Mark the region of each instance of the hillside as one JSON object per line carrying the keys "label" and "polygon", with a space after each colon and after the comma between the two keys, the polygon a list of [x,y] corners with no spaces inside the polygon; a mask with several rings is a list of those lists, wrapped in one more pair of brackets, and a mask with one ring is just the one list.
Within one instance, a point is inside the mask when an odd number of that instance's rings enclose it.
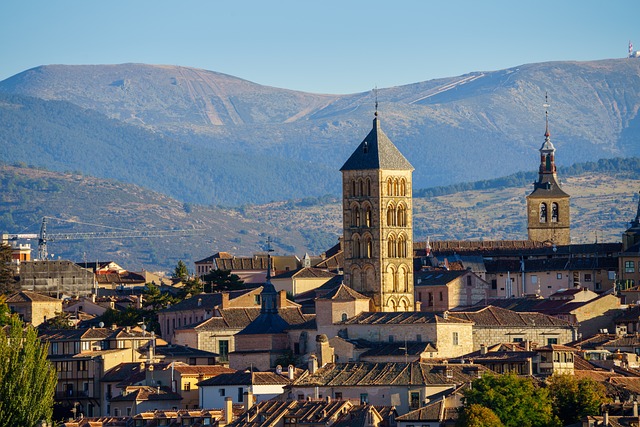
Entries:
{"label": "hillside", "polygon": [[[55,217],[66,221],[49,220],[48,232],[53,233],[71,233],[93,231],[194,229],[191,236],[110,240],[55,241],[49,245],[49,252],[59,257],[81,261],[114,260],[127,268],[170,271],[180,258],[192,266],[192,262],[220,251],[227,251],[239,256],[246,256],[262,250],[268,235],[275,240],[276,254],[318,254],[335,244],[342,232],[341,201],[336,197],[308,198],[262,205],[247,205],[237,209],[214,208],[185,203],[136,186],[69,173],[65,174],[30,168],[0,165],[0,232],[21,233],[37,233],[42,216]],[[414,197],[414,241],[453,239],[467,240],[526,239],[525,198],[531,186],[505,186],[456,192],[444,192],[442,196]],[[630,220],[634,218],[638,204],[636,194],[640,186],[638,170],[592,171],[565,178],[563,188],[572,195],[572,238],[575,243],[602,241],[618,241]]]}
{"label": "hillside", "polygon": [[[67,102],[150,132],[155,138],[162,137],[168,142],[152,149],[157,156],[186,164],[198,184],[182,189],[174,184],[175,168],[164,169],[172,179],[151,180],[153,161],[122,174],[117,154],[100,158],[110,175],[98,175],[147,186],[153,180],[153,189],[186,201],[232,205],[337,194],[340,177],[335,172],[370,129],[374,102],[373,94],[321,95],[268,87],[212,71],[173,66],[126,64],[118,65],[62,66],[40,66],[0,82],[0,92]],[[416,168],[414,178],[416,189],[493,178],[536,167],[538,147],[543,143],[545,92],[550,96],[550,127],[560,166],[614,156],[626,157],[640,155],[638,110],[640,106],[640,59],[616,59],[586,62],[560,62],[529,64],[505,70],[480,72],[378,90],[382,128]],[[39,119],[10,103],[0,113],[8,115],[4,122],[14,123],[11,144],[2,140],[3,159],[51,168],[43,153],[62,143],[70,152],[95,145],[86,128],[73,138],[62,137],[50,142],[47,129],[33,133],[42,126]],[[114,153],[129,155],[120,148],[141,141],[136,147],[149,145],[148,138],[105,141],[105,146],[114,145]],[[82,161],[75,159],[64,168],[94,174]],[[31,150],[34,146],[43,147],[34,155]]]}

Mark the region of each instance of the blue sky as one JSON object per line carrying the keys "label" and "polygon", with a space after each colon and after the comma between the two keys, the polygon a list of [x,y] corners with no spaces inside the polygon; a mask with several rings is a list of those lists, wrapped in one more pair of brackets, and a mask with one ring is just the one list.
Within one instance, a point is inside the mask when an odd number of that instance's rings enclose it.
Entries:
{"label": "blue sky", "polygon": [[352,93],[458,75],[473,71],[490,71],[529,63],[559,60],[594,60],[626,56],[628,40],[636,41],[636,50],[640,50],[640,0],[527,1],[521,0],[471,1],[461,0],[419,1],[301,0],[243,1],[189,0],[175,1],[153,0],[3,0],[0,7],[0,81],[34,66],[50,64],[109,64],[130,62],[190,66],[225,73],[266,85],[318,93]]}

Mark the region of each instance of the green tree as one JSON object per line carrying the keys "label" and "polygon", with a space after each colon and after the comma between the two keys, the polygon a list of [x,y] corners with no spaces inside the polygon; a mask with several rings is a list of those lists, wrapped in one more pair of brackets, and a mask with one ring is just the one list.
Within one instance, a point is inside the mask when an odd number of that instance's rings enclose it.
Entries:
{"label": "green tree", "polygon": [[195,279],[190,279],[183,282],[183,286],[178,292],[177,296],[180,301],[200,293],[204,291],[204,286],[202,281],[198,278],[193,278]]}
{"label": "green tree", "polygon": [[4,244],[0,244],[0,294],[8,295],[19,290],[19,286],[15,279],[15,272],[12,263],[12,249],[10,245],[2,243]]}
{"label": "green tree", "polygon": [[490,408],[477,404],[472,404],[462,408],[457,422],[455,427],[502,427],[503,424],[495,413]]}
{"label": "green tree", "polygon": [[143,301],[146,306],[151,306],[154,311],[165,308],[171,303],[174,303],[178,300],[168,292],[161,292],[160,288],[152,282],[146,284],[143,293]]}
{"label": "green tree", "polygon": [[6,296],[1,294],[0,295],[0,326],[4,326],[9,324],[10,321],[12,316],[13,316],[7,304],[6,303]]}
{"label": "green tree", "polygon": [[187,268],[185,264],[182,260],[179,260],[174,270],[174,277],[183,280],[183,281],[187,279],[189,275],[188,272]]}
{"label": "green tree", "polygon": [[12,317],[8,328],[0,336],[0,427],[19,426],[31,427],[44,420],[50,423],[53,411],[54,396],[57,379],[56,371],[47,359],[48,345],[40,341],[35,328],[28,326],[24,330],[22,322],[16,317]]}
{"label": "green tree", "polygon": [[591,415],[598,415],[602,404],[608,402],[605,389],[603,385],[587,378],[577,380],[573,375],[561,375],[555,374],[547,380],[550,397],[551,395],[553,410],[554,414],[562,421],[563,425],[573,424],[579,422],[581,418]]}
{"label": "green tree", "polygon": [[41,325],[39,327],[40,330],[65,329],[73,329],[74,327],[73,323],[70,318],[70,314],[62,312],[56,312],[55,316],[45,322]]}
{"label": "green tree", "polygon": [[205,292],[213,292],[229,290],[235,290],[242,289],[244,283],[237,274],[233,274],[227,270],[215,269],[217,270],[212,270],[203,277],[203,280],[205,284],[204,288]]}
{"label": "green tree", "polygon": [[521,378],[514,374],[496,375],[488,374],[472,382],[472,388],[464,392],[466,407],[476,404],[492,409],[504,425],[506,427],[549,427],[558,425],[558,419],[553,415],[551,399],[546,388],[536,386],[531,378]]}

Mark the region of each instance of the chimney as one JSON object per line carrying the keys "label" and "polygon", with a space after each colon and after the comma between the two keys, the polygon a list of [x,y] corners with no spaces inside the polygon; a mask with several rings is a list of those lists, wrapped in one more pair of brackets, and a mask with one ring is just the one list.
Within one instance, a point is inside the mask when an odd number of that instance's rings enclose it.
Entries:
{"label": "chimney", "polygon": [[138,309],[142,309],[143,303],[143,296],[141,295],[139,295],[136,300],[136,308]]}
{"label": "chimney", "polygon": [[525,351],[531,351],[531,344],[529,340],[526,340],[524,344],[525,344]]}
{"label": "chimney", "polygon": [[225,424],[229,424],[232,422],[233,418],[233,404],[232,397],[229,396],[225,398],[225,415],[224,420]]}
{"label": "chimney", "polygon": [[332,363],[334,358],[334,350],[329,344],[327,336],[324,334],[320,334],[316,336],[316,345],[317,363],[318,367],[323,367],[328,363]]}
{"label": "chimney", "polygon": [[221,295],[222,298],[221,307],[223,309],[229,308],[230,304],[229,295],[227,292],[223,292]]}
{"label": "chimney", "polygon": [[281,290],[278,292],[278,296],[277,307],[279,309],[283,308],[287,306],[287,297],[286,292],[285,290]]}
{"label": "chimney", "polygon": [[416,312],[420,312],[421,310],[421,303],[422,305],[421,301],[415,301],[415,310]]}
{"label": "chimney", "polygon": [[93,293],[91,295],[91,302],[94,303],[96,302],[96,295],[97,294]]}
{"label": "chimney", "polygon": [[308,363],[308,369],[310,374],[314,374],[317,371],[318,367],[318,362],[316,357],[313,353],[309,358]]}
{"label": "chimney", "polygon": [[487,353],[487,346],[485,344],[481,344],[480,349],[481,356],[482,355],[486,355]]}
{"label": "chimney", "polygon": [[248,411],[252,408],[254,402],[253,393],[249,390],[247,390],[247,391],[243,393],[245,400],[245,410]]}
{"label": "chimney", "polygon": [[289,365],[288,368],[288,379],[293,381],[295,373],[295,369],[293,365]]}
{"label": "chimney", "polygon": [[197,302],[197,306],[200,307],[202,306],[202,299],[200,298],[198,298]]}
{"label": "chimney", "polygon": [[603,425],[606,426],[604,427],[609,426],[609,418],[608,409],[609,408],[605,409],[603,416]]}
{"label": "chimney", "polygon": [[638,402],[634,400],[633,403],[633,417],[638,417]]}

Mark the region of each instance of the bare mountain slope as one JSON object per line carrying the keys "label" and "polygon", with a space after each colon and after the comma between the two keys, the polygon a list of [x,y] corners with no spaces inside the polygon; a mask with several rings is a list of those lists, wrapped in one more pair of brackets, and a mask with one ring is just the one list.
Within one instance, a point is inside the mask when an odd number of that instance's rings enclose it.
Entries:
{"label": "bare mountain slope", "polygon": [[[551,105],[549,115],[552,139],[557,149],[557,163],[564,165],[610,157],[640,155],[640,126],[637,115],[640,104],[640,60],[627,58],[585,62],[554,62],[524,65],[505,70],[480,72],[378,90],[380,114],[383,129],[415,167],[414,188],[486,179],[535,168],[545,126],[544,101],[548,92]],[[290,160],[292,167],[298,162],[308,162],[311,169],[337,170],[370,129],[375,98],[371,92],[343,95],[318,95],[264,86],[220,73],[183,67],[124,64],[85,66],[44,66],[23,72],[0,83],[0,91],[49,99],[64,100],[126,122],[143,126],[185,145],[244,156],[269,156]],[[298,180],[300,197],[321,195],[309,187],[312,181],[299,179],[286,165],[280,171],[287,182]],[[323,188],[339,188],[339,174],[328,174]],[[276,186],[271,186],[272,200],[282,200],[282,194]],[[240,177],[239,186],[246,186]]]}

